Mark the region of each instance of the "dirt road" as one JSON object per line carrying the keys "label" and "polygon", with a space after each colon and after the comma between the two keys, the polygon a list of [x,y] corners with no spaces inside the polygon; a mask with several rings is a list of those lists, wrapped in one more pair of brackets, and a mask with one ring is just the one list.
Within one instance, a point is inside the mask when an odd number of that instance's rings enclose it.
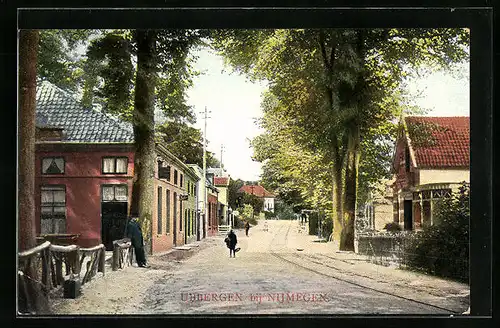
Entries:
{"label": "dirt road", "polygon": [[351,253],[336,253],[331,247],[331,243],[315,243],[316,237],[300,232],[297,221],[268,221],[268,231],[262,230],[263,224],[253,227],[247,238],[243,231],[237,231],[238,243],[241,249],[235,258],[229,258],[229,253],[223,242],[223,237],[208,238],[201,243],[200,250],[184,261],[173,261],[160,257],[151,257],[152,268],[148,269],[130,267],[95,280],[85,286],[81,297],[74,300],[58,300],[55,312],[63,314],[216,314],[228,313],[241,314],[409,314],[459,314],[468,308],[468,286],[454,282],[396,269],[383,267],[366,262],[364,258]]}

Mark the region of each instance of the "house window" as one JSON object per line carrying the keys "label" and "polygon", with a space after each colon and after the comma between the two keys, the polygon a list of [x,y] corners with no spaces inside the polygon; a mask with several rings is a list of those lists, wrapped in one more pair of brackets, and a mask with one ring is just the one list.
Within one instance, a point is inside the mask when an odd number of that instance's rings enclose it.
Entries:
{"label": "house window", "polygon": [[171,203],[170,194],[170,190],[167,189],[166,192],[166,233],[170,233],[170,207]]}
{"label": "house window", "polygon": [[158,201],[157,220],[157,234],[161,234],[162,232],[162,187],[159,186],[158,189]]}
{"label": "house window", "polygon": [[41,187],[41,234],[51,234],[66,233],[66,194],[64,185],[47,185]]}
{"label": "house window", "polygon": [[178,181],[178,174],[177,170],[174,169],[174,184],[177,185]]}
{"label": "house window", "polygon": [[42,174],[64,174],[65,168],[65,161],[63,157],[47,157],[42,159]]}
{"label": "house window", "polygon": [[158,164],[158,178],[160,179],[164,179],[168,181],[170,181],[170,174],[171,174],[170,170],[170,166],[163,166],[163,164],[164,163],[160,162]]}
{"label": "house window", "polygon": [[180,174],[180,187],[183,187],[183,174]]}
{"label": "house window", "polygon": [[103,185],[102,188],[102,201],[105,202],[126,202],[128,199],[128,189],[126,184],[117,184],[115,185]]}
{"label": "house window", "polygon": [[102,173],[105,174],[127,174],[128,158],[126,157],[103,157],[102,162]]}

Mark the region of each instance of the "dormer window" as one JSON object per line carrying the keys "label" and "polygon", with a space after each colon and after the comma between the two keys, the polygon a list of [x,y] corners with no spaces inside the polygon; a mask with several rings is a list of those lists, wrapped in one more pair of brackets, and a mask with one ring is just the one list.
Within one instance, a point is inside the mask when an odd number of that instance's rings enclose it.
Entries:
{"label": "dormer window", "polygon": [[60,157],[47,157],[42,159],[42,174],[64,174],[65,167],[65,163],[64,158]]}
{"label": "dormer window", "polygon": [[102,173],[105,174],[127,174],[128,158],[126,157],[103,157],[102,162]]}

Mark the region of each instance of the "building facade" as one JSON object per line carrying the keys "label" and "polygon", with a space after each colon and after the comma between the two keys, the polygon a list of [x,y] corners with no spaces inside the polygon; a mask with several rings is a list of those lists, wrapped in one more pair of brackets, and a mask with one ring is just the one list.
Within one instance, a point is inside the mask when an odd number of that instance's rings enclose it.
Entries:
{"label": "building facade", "polygon": [[76,244],[83,247],[90,247],[103,243],[109,250],[112,246],[112,241],[123,237],[126,221],[130,208],[134,159],[133,134],[131,127],[109,116],[90,108],[83,107],[71,94],[46,81],[38,81],[37,87],[36,110],[35,191],[35,213],[37,234],[42,237],[58,235],[77,235]]}
{"label": "building facade", "polygon": [[152,242],[152,253],[167,251],[173,247],[182,245],[194,241],[196,237],[195,230],[196,192],[195,188],[198,178],[191,168],[183,163],[160,144],[156,144],[157,160],[157,167],[155,171],[155,201],[152,226]]}
{"label": "building facade", "polygon": [[238,193],[244,193],[254,195],[262,199],[263,201],[263,209],[261,210],[272,212],[274,212],[275,202],[275,195],[266,190],[265,188],[260,185],[243,185],[238,191]]}
{"label": "building facade", "polygon": [[469,170],[470,138],[469,117],[419,117],[415,116],[402,118],[396,143],[392,166],[393,174],[393,219],[406,230],[419,230],[425,225],[432,225],[434,221],[434,209],[441,198],[450,196],[452,192],[457,190],[462,182],[469,183],[470,179]]}

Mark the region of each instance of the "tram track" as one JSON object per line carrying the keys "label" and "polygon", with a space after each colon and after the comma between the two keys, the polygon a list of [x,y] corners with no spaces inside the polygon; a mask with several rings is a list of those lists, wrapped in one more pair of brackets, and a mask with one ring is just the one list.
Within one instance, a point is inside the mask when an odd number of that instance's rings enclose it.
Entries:
{"label": "tram track", "polygon": [[[426,302],[420,301],[412,298],[399,295],[390,292],[367,286],[336,276],[319,271],[286,258],[282,253],[276,252],[274,246],[279,246],[274,244],[277,237],[280,236],[282,231],[286,230],[284,238],[284,247],[286,247],[289,233],[293,224],[289,224],[287,228],[283,227],[277,232],[271,241],[270,246],[270,254],[279,259],[290,264],[316,274],[340,281],[357,287],[362,289],[371,291],[407,301],[448,312],[451,314],[460,314],[460,312]],[[305,256],[298,255],[302,261],[329,268],[334,270],[340,274],[345,275],[345,272],[339,268],[319,261],[320,260],[317,256],[314,260],[309,259]],[[370,277],[353,273],[349,273],[363,278],[373,279],[376,282],[381,283],[381,281],[377,281]],[[335,260],[337,259],[325,255],[325,257]],[[290,253],[291,256],[297,256],[297,254]]]}

